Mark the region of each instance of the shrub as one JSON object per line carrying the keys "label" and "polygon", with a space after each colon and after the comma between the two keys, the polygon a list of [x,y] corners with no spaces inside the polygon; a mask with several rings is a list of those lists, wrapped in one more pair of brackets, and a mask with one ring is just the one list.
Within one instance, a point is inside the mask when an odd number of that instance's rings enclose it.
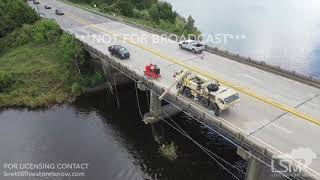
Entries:
{"label": "shrub", "polygon": [[9,34],[5,37],[1,39],[0,40],[0,51],[8,48],[12,48],[23,45],[31,41],[32,39],[31,35],[32,31],[32,25],[24,24],[22,27],[22,28],[17,29]]}
{"label": "shrub", "polygon": [[60,38],[58,45],[58,48],[61,53],[61,54],[65,59],[72,60],[77,56],[80,57],[82,52],[82,49],[80,45],[77,41],[75,37],[69,34],[63,33],[63,34]]}
{"label": "shrub", "polygon": [[60,36],[62,33],[62,31],[55,21],[51,20],[40,20],[42,21],[38,21],[34,26],[32,35],[35,42],[53,42],[57,40]]}
{"label": "shrub", "polygon": [[164,143],[160,148],[160,152],[162,155],[163,156],[169,159],[169,160],[173,160],[177,159],[178,155],[177,157],[177,148],[172,141],[171,143],[166,145]]}
{"label": "shrub", "polygon": [[124,0],[119,1],[116,5],[116,7],[120,12],[121,14],[127,17],[133,17],[133,11],[134,7],[132,3]]}
{"label": "shrub", "polygon": [[133,8],[133,17],[136,18],[141,19],[150,20],[150,16],[149,11],[145,10],[139,10],[135,8],[134,10]]}
{"label": "shrub", "polygon": [[166,2],[160,2],[159,4],[158,2],[159,11],[159,15],[160,19],[167,20],[171,22],[172,23],[176,22],[175,21],[175,19],[177,15],[177,13],[172,10],[172,8],[171,4],[170,4]]}
{"label": "shrub", "polygon": [[0,25],[0,38],[4,37],[11,32],[20,27],[24,24],[31,24],[37,21],[39,18],[35,11],[32,10],[24,1],[20,0],[1,0],[0,3],[0,18],[1,16]]}
{"label": "shrub", "polygon": [[100,11],[106,13],[112,13],[121,14],[130,18],[133,17],[133,20],[141,24],[152,27],[156,28],[180,35],[188,36],[189,34],[193,34],[198,35],[202,33],[194,26],[194,19],[190,16],[187,20],[176,13],[173,9],[171,4],[164,1],[158,0],[68,0],[71,1],[75,1],[88,4],[92,4],[93,3],[98,4]]}
{"label": "shrub", "polygon": [[71,87],[71,91],[73,95],[78,96],[83,92],[83,88],[82,87],[78,82],[74,82]]}
{"label": "shrub", "polygon": [[142,17],[141,13],[138,9],[134,8],[133,11],[133,17],[136,18],[141,18]]}
{"label": "shrub", "polygon": [[90,80],[90,84],[87,84],[86,87],[92,87],[98,84],[101,84],[105,82],[105,78],[103,74],[101,73],[95,73],[92,75],[90,75],[89,80]]}
{"label": "shrub", "polygon": [[15,79],[13,75],[9,73],[4,72],[0,72],[0,92],[4,91],[6,89],[10,88],[11,85],[15,83]]}
{"label": "shrub", "polygon": [[149,10],[150,18],[151,16],[152,20],[158,23],[160,19],[159,9],[158,8],[157,4],[153,4],[151,8]]}
{"label": "shrub", "polygon": [[174,28],[174,32],[179,34],[183,34],[182,33],[184,29],[185,25],[186,22],[185,19],[179,16],[176,17],[176,22]]}
{"label": "shrub", "polygon": [[149,9],[149,13],[151,17],[155,22],[159,22],[160,20],[160,19],[171,22],[171,23],[175,23],[175,20],[177,16],[177,13],[172,10],[172,6],[169,3],[165,2],[158,2],[158,3],[151,5],[153,6]]}
{"label": "shrub", "polygon": [[113,7],[107,4],[103,4],[100,6],[100,10],[105,13],[112,12],[113,11]]}
{"label": "shrub", "polygon": [[147,9],[151,7],[151,5],[156,1],[154,0],[132,0],[132,1],[137,9],[140,10]]}

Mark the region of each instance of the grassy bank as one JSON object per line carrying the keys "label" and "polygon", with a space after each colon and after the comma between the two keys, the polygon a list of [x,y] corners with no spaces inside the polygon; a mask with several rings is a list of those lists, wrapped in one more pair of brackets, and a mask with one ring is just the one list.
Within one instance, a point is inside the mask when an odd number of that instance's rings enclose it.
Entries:
{"label": "grassy bank", "polygon": [[[87,57],[80,44],[73,36],[63,32],[57,23],[52,20],[42,19],[28,6],[24,0],[4,0],[0,2],[0,17],[1,15],[0,28],[0,108],[5,107],[28,107],[32,108],[49,106],[58,103],[68,102],[72,101],[86,89],[104,81],[103,76],[87,69],[89,65]],[[79,70],[83,69],[83,73],[79,75]]]}
{"label": "grassy bank", "polygon": [[[103,76],[87,69],[89,64],[87,57],[80,44],[73,36],[63,32],[57,24],[51,20],[39,19],[35,17],[33,22],[25,21],[21,21],[21,24],[16,24],[13,28],[0,27],[3,36],[0,40],[0,107],[11,107],[15,106],[32,108],[50,106],[57,103],[69,102],[74,100],[78,96],[87,88],[92,87],[103,82]],[[18,7],[18,10],[22,8],[29,8],[25,3],[19,0],[13,1],[4,1],[9,5],[13,3],[12,7]],[[25,17],[24,12],[30,13],[30,11],[21,11],[19,16]],[[7,17],[8,20],[18,18],[12,15]],[[86,73],[79,74],[79,67]],[[16,6],[16,2],[20,2],[18,6]]]}
{"label": "grassy bank", "polygon": [[9,50],[0,57],[0,75],[4,76],[11,77],[11,83],[4,88],[0,94],[0,107],[7,106],[26,106],[30,107],[47,106],[55,103],[59,103],[72,100],[75,96],[76,93],[71,91],[72,83],[77,80],[76,73],[74,70],[70,70],[68,66],[64,63],[59,52],[55,46],[46,44],[38,45],[32,43]]}
{"label": "grassy bank", "polygon": [[[65,44],[62,42],[65,37],[60,37],[60,39],[52,43],[45,42],[39,43],[32,42],[12,48],[6,50],[0,54],[0,107],[9,107],[16,106],[29,107],[33,108],[38,107],[49,106],[57,103],[68,102],[72,101],[83,92],[83,90],[96,84],[103,82],[103,77],[99,74],[78,75],[78,70],[75,65],[74,57],[67,51],[69,42]],[[66,37],[71,35],[62,35]]]}
{"label": "grassy bank", "polygon": [[80,76],[73,64],[65,59],[56,45],[52,44],[45,44],[39,45],[32,43],[31,43],[9,50],[0,56],[0,107],[10,107],[14,106],[29,107],[33,108],[49,106],[57,103],[70,102],[80,95],[85,88],[93,86],[102,81],[99,74],[85,75]]}

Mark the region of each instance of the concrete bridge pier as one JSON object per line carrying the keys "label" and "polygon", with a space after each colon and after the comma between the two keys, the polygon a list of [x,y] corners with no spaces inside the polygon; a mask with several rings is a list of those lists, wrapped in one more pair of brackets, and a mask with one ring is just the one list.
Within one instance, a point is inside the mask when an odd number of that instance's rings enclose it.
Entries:
{"label": "concrete bridge pier", "polygon": [[149,113],[147,113],[144,115],[144,119],[143,121],[147,124],[153,124],[161,120],[161,116],[160,118],[161,112],[161,99],[160,101],[159,97],[155,92],[151,90],[150,93],[150,104]]}
{"label": "concrete bridge pier", "polygon": [[[286,180],[286,179],[283,175],[278,172],[273,172],[271,166],[270,168],[271,164],[270,162],[270,166],[260,161],[260,160],[248,153],[244,150],[242,148],[238,148],[237,150],[237,154],[247,161],[248,165],[247,164],[247,169],[245,177],[245,180]],[[278,169],[278,167],[275,168]]]}
{"label": "concrete bridge pier", "polygon": [[[150,90],[150,105],[149,112],[144,114],[144,118],[143,121],[147,124],[154,124],[162,120],[175,115],[181,112],[182,111],[178,109],[174,106],[170,104],[167,104],[162,106],[161,104],[161,100],[159,99],[159,95],[152,90]],[[141,85],[138,85],[138,87],[141,87]]]}

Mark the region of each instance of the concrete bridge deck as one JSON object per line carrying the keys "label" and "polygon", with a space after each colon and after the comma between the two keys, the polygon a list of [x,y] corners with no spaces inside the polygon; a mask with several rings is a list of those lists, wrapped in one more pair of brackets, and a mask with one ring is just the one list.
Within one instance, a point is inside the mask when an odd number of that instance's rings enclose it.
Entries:
{"label": "concrete bridge deck", "polygon": [[[153,38],[160,36],[109,19],[80,9],[55,0],[41,0],[39,6],[40,10],[46,17],[55,19],[60,26],[65,30],[78,36],[82,35],[87,38],[81,38],[79,39],[108,57],[107,47],[114,44],[121,44],[128,48],[131,54],[130,60],[118,60],[120,64],[135,72],[142,77],[144,68],[147,63],[151,62],[158,65],[161,69],[162,78],[154,82],[157,87],[165,89],[174,81],[172,76],[174,72],[187,68],[214,79],[234,88],[240,92],[241,102],[239,105],[221,114],[220,122],[226,127],[232,128],[242,134],[245,138],[275,154],[279,155],[292,152],[290,151],[300,148],[308,148],[317,155],[320,156],[320,146],[318,142],[320,126],[320,89],[315,88],[299,82],[243,64],[206,52],[203,53],[203,58],[190,52],[179,49],[177,42],[167,39],[160,43],[152,42]],[[320,179],[320,160],[318,157],[305,169],[314,176]],[[135,40],[122,41],[124,37],[129,34],[135,34],[145,39],[142,43]],[[105,42],[94,41],[87,37],[91,35],[105,35]],[[56,16],[54,12],[55,7],[61,9],[65,12],[65,16]],[[193,102],[189,102],[213,117],[213,113],[201,107]],[[43,7],[44,4],[52,5],[53,10],[45,10]],[[109,36],[113,37],[117,36],[119,38],[106,42]],[[175,89],[169,93],[172,95],[176,94]],[[31,2],[30,6],[35,7]]]}

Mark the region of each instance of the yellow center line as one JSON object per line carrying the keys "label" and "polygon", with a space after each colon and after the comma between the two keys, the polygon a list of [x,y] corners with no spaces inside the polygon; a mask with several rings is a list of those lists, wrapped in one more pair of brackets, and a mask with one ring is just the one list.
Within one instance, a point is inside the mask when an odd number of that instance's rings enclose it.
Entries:
{"label": "yellow center line", "polygon": [[126,42],[142,49],[166,60],[179,65],[190,70],[206,77],[210,79],[214,79],[225,85],[229,87],[237,90],[241,92],[257,99],[275,107],[285,111],[291,114],[309,121],[315,124],[320,125],[320,122],[318,121],[314,118],[310,116],[299,111],[295,108],[290,107],[284,104],[279,103],[271,99],[258,95],[255,93],[245,88],[239,86],[232,83],[219,78],[213,74],[202,70],[193,66],[191,66],[180,61],[172,57],[170,57],[152,49],[150,49],[146,47],[128,39],[126,39],[122,37],[118,34],[106,30],[96,25],[82,19],[70,13],[64,13],[67,15],[77,20],[81,23],[89,26],[96,30],[104,33],[110,35],[118,37]]}

